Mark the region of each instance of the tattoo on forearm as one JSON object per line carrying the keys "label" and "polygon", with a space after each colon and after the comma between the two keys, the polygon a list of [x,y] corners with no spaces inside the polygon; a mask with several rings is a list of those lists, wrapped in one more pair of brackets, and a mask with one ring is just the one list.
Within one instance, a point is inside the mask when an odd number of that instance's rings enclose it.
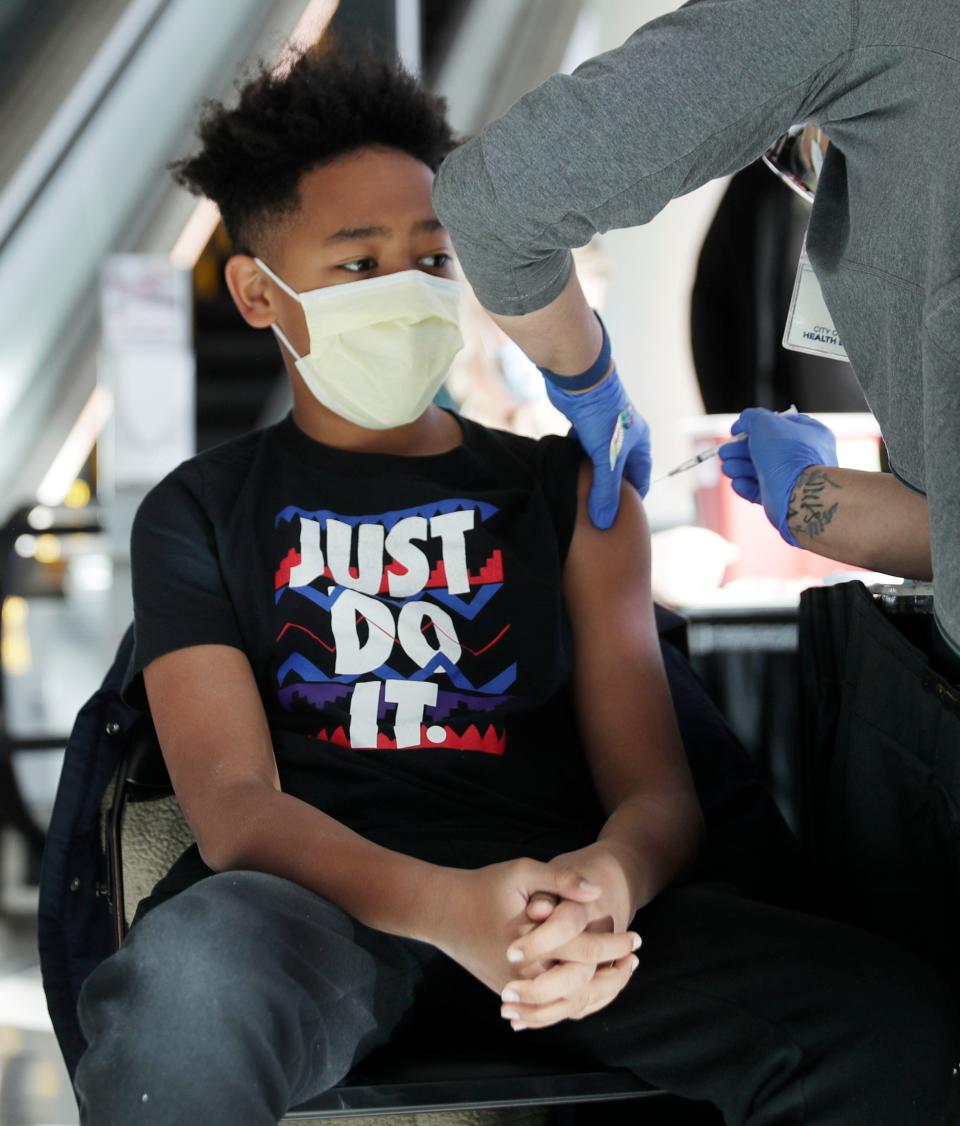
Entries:
{"label": "tattoo on forearm", "polygon": [[802,533],[812,537],[821,535],[832,521],[839,507],[839,501],[832,498],[827,488],[842,489],[841,485],[829,477],[824,469],[809,469],[800,475],[791,494],[787,516],[788,527],[795,537]]}

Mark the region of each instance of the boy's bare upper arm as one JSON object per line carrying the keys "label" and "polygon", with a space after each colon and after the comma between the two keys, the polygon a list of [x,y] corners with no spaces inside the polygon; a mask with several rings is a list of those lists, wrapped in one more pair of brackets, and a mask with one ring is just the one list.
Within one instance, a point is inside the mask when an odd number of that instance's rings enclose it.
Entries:
{"label": "boy's bare upper arm", "polygon": [[253,784],[279,791],[280,785],[269,727],[251,665],[243,651],[227,645],[200,645],[177,650],[155,659],[143,671],[145,687],[161,749],[180,805],[204,855],[215,852],[218,845],[231,830],[227,798],[229,789],[239,784]]}
{"label": "boy's bare upper arm", "polygon": [[612,529],[600,532],[592,524],[585,509],[593,472],[586,463],[580,473],[577,520],[564,571],[564,593],[573,628],[575,652],[574,682],[579,722],[593,779],[604,808],[610,812],[628,793],[693,788],[662,660],[650,586],[650,537],[641,499],[629,484],[622,485],[620,510]]}

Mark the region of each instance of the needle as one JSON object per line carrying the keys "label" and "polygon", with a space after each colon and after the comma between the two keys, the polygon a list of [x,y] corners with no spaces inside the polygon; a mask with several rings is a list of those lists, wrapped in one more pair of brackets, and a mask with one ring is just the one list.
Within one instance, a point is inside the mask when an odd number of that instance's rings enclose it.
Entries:
{"label": "needle", "polygon": [[[747,432],[743,432],[727,439],[715,446],[703,451],[681,463],[666,474],[651,482],[651,486],[678,474],[693,468],[711,458],[718,455],[720,449],[729,444],[746,440],[749,436]],[[796,405],[791,406],[779,414],[783,415],[798,414]]]}

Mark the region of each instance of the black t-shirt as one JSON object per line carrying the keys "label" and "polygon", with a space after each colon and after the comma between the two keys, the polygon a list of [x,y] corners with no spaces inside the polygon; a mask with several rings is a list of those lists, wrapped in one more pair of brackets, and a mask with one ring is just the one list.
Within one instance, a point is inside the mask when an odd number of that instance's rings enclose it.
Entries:
{"label": "black t-shirt", "polygon": [[[579,445],[564,438],[533,441],[460,420],[464,442],[447,453],[421,457],[355,453],[327,447],[310,438],[290,419],[218,447],[183,463],[149,493],[138,511],[131,540],[136,644],[124,691],[128,702],[146,709],[141,669],[166,652],[203,643],[239,647],[250,660],[270,727],[282,788],[381,845],[429,860],[468,867],[521,855],[546,857],[593,841],[603,819],[579,742],[570,691],[571,637],[562,592],[562,569],[575,524]],[[178,863],[178,888],[205,873],[195,849]]]}

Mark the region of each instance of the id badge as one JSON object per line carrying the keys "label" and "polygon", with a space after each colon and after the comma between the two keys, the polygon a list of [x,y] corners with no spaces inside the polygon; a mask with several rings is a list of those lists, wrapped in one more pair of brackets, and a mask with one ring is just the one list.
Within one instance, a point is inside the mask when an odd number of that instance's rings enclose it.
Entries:
{"label": "id badge", "polygon": [[811,264],[804,245],[801,254],[793,293],[782,343],[784,348],[804,353],[818,355],[837,360],[849,362],[848,355],[840,340],[831,315],[827,308],[819,281]]}

